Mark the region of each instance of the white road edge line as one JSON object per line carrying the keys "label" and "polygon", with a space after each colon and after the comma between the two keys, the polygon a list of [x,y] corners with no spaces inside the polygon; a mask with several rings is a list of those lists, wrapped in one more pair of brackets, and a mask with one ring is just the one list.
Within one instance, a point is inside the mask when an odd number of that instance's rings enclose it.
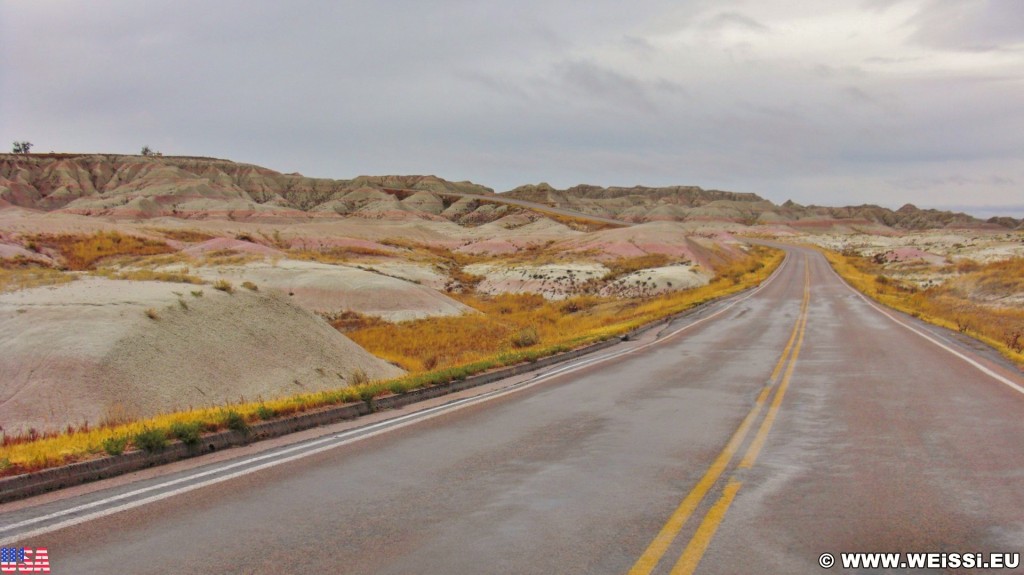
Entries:
{"label": "white road edge line", "polygon": [[827,266],[845,286],[878,312],[896,323],[966,362],[981,372],[1006,385],[1024,395],[1024,388],[1011,380],[993,371],[984,365],[911,325],[906,323],[878,305],[872,300],[854,288],[826,261]]}
{"label": "white road edge line", "polygon": [[[18,534],[9,535],[0,540],[0,545],[6,545],[111,515],[283,464],[401,428],[479,403],[528,389],[555,377],[574,372],[597,363],[602,363],[667,341],[680,333],[714,318],[756,295],[777,278],[790,261],[788,256],[770,277],[747,295],[732,302],[716,312],[686,325],[654,341],[632,348],[561,367],[534,379],[476,396],[409,414],[339,434],[307,442],[271,453],[250,457],[235,463],[139,489],[35,518],[0,527],[0,534],[25,526],[68,515],[188,481],[294,451],[307,449],[299,453],[148,497],[119,505]],[[313,445],[330,442],[346,436],[342,441],[307,450]]]}

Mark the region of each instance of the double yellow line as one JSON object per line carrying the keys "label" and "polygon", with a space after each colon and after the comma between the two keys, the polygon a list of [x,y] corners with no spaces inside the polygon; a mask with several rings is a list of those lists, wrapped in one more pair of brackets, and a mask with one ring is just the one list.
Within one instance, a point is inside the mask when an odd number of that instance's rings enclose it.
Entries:
{"label": "double yellow line", "polygon": [[[782,401],[790,382],[805,334],[810,296],[809,260],[804,256],[804,289],[800,312],[784,350],[772,373],[768,383],[758,396],[753,407],[703,476],[686,496],[628,573],[632,575],[648,575],[654,570],[691,516],[728,467],[734,456],[739,450],[774,389],[774,394],[766,415],[738,465],[740,469],[752,467],[762,449],[767,436],[776,418]],[[687,575],[694,572],[742,484],[731,476],[719,498],[708,510],[671,571],[671,575]]]}

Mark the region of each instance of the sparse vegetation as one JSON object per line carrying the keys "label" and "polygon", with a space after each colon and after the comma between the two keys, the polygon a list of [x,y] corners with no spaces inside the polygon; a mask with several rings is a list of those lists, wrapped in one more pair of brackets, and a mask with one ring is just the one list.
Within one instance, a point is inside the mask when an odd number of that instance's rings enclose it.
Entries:
{"label": "sparse vegetation", "polygon": [[102,268],[90,273],[98,276],[105,277],[109,279],[139,281],[154,281],[178,283],[201,284],[206,283],[201,278],[189,274],[188,268],[170,271],[156,271],[148,269],[140,269],[118,270],[110,268]]}
{"label": "sparse vegetation", "polygon": [[0,268],[0,293],[51,285],[57,285],[73,281],[77,278],[73,275],[49,268],[36,265],[31,265],[24,267],[16,267],[12,269]]}
{"label": "sparse vegetation", "polygon": [[626,258],[620,258],[604,264],[609,270],[602,279],[602,281],[611,281],[639,270],[666,266],[672,262],[672,259],[663,254],[654,253],[636,257]]}
{"label": "sparse vegetation", "polygon": [[[881,303],[929,322],[969,335],[990,345],[1018,364],[1024,366],[1021,339],[1024,332],[1024,309],[986,304],[971,298],[996,293],[1024,293],[1024,259],[1016,258],[985,264],[959,262],[954,268],[963,276],[948,285],[935,286],[923,289],[886,275],[882,265],[870,259],[851,253],[842,254],[826,251],[825,255],[838,273],[854,287]],[[964,290],[966,285],[973,286],[970,294]]]}
{"label": "sparse vegetation", "polygon": [[290,251],[289,256],[295,259],[313,261],[330,264],[339,264],[348,263],[358,259],[390,256],[395,254],[388,251],[376,248],[354,245],[324,248],[317,250],[302,249]]}
{"label": "sparse vegetation", "polygon": [[254,283],[250,281],[246,281],[241,284],[243,288],[247,289],[254,292],[258,291],[258,286]]}
{"label": "sparse vegetation", "polygon": [[376,316],[365,315],[351,310],[347,310],[338,314],[326,315],[324,317],[334,328],[343,333],[347,333],[355,330],[387,325],[387,322]]}
{"label": "sparse vegetation", "polygon": [[225,292],[229,294],[234,294],[234,288],[233,284],[229,281],[224,279],[218,279],[213,285],[214,289]]}
{"label": "sparse vegetation", "polygon": [[189,243],[197,243],[206,241],[217,237],[215,235],[199,231],[184,229],[155,229],[154,231],[169,239]]}
{"label": "sparse vegetation", "polygon": [[364,370],[357,368],[350,373],[348,381],[349,385],[356,386],[363,386],[369,383],[369,379],[367,375]]}
{"label": "sparse vegetation", "polygon": [[147,308],[144,313],[149,318],[153,320],[157,320],[159,319],[159,315],[156,309],[154,308]]}

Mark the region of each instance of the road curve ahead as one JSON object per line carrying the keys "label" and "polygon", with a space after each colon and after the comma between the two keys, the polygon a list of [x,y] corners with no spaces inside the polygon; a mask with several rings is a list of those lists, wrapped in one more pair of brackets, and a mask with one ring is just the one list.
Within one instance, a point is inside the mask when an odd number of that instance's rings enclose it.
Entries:
{"label": "road curve ahead", "polygon": [[[544,380],[526,389],[384,433],[372,433],[255,471],[171,496],[158,486],[142,495],[153,502],[121,511],[115,506],[133,496],[113,491],[0,512],[0,542],[48,549],[54,573],[280,573],[471,574],[824,573],[818,562],[822,553],[867,552],[1024,552],[1024,394],[1021,373],[965,347],[939,330],[889,316],[844,285],[816,251],[788,247],[789,257],[774,277],[755,293],[665,327],[657,344],[629,344],[633,352]],[[163,489],[170,493],[188,479]]]}

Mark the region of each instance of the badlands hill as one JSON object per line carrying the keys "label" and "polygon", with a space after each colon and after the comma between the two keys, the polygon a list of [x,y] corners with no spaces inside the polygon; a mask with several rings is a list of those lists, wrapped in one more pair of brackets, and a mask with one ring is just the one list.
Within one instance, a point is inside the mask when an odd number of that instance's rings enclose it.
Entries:
{"label": "badlands hill", "polygon": [[[0,206],[7,204],[31,209],[97,216],[144,218],[167,216],[182,218],[226,218],[234,220],[291,220],[354,215],[359,217],[400,219],[405,217],[472,222],[494,220],[494,206],[481,204],[473,199],[454,196],[440,197],[430,192],[450,192],[466,195],[493,195],[493,190],[467,182],[450,182],[431,176],[363,176],[348,180],[310,178],[295,174],[284,174],[258,166],[208,158],[87,154],[0,154]],[[389,189],[408,191],[388,193]]]}
{"label": "badlands hill", "polygon": [[121,218],[170,217],[192,219],[222,218],[237,221],[301,221],[347,217],[394,220],[422,219],[472,225],[491,222],[524,209],[489,200],[511,198],[627,222],[678,221],[730,222],[744,225],[785,226],[807,231],[822,230],[884,232],[886,228],[901,230],[964,228],[1022,229],[1024,221],[1006,217],[982,221],[966,214],[919,208],[909,204],[897,210],[871,205],[838,207],[804,206],[789,201],[778,205],[755,194],[703,189],[695,186],[647,187],[601,187],[584,184],[560,191],[546,184],[521,186],[498,196],[492,189],[469,182],[450,182],[434,176],[362,176],[348,180],[311,178],[296,174],[284,174],[259,166],[211,158],[85,154],[0,154],[0,204],[46,211]]}
{"label": "badlands hill", "polygon": [[896,210],[870,205],[839,207],[803,206],[790,201],[777,205],[755,194],[708,190],[693,186],[678,186],[654,188],[639,186],[627,188],[581,185],[561,190],[542,184],[521,186],[505,194],[511,197],[600,216],[632,222],[662,221],[725,221],[749,225],[790,226],[807,230],[817,228],[868,227],[872,232],[888,228],[900,230],[915,230],[945,228],[978,228],[982,227],[1020,229],[1024,221],[1011,218],[993,218],[985,222],[966,214],[930,209],[920,209],[910,204]]}

